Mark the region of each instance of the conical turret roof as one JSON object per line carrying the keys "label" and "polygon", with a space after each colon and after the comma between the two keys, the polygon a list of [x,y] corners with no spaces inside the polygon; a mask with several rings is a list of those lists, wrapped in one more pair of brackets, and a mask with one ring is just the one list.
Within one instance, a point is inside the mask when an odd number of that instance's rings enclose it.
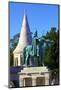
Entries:
{"label": "conical turret roof", "polygon": [[32,40],[32,36],[30,30],[27,18],[27,16],[24,12],[24,16],[22,26],[20,36],[18,44],[13,53],[18,53],[22,52],[24,47],[31,44]]}

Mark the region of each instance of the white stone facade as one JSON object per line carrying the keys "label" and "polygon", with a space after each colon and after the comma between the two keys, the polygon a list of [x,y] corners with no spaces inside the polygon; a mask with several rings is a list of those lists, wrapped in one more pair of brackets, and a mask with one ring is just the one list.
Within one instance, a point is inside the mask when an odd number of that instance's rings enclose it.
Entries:
{"label": "white stone facade", "polygon": [[14,61],[13,66],[21,66],[22,64],[21,65],[22,59],[22,52],[24,47],[31,44],[32,40],[32,36],[30,31],[28,23],[27,17],[24,13],[24,16],[21,30],[19,41],[17,46],[13,52],[14,57]]}

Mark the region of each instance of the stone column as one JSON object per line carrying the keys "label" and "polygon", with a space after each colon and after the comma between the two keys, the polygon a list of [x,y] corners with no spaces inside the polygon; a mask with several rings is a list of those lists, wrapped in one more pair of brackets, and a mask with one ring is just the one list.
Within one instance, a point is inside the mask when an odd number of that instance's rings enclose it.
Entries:
{"label": "stone column", "polygon": [[25,84],[26,82],[24,77],[24,81],[23,79],[24,83],[23,83],[25,87],[27,85]]}
{"label": "stone column", "polygon": [[36,77],[32,77],[32,86],[36,86]]}
{"label": "stone column", "polygon": [[45,76],[45,85],[49,85],[49,74],[48,74],[46,75]]}
{"label": "stone column", "polygon": [[19,83],[19,87],[23,87],[24,85],[23,77],[22,79],[20,76]]}

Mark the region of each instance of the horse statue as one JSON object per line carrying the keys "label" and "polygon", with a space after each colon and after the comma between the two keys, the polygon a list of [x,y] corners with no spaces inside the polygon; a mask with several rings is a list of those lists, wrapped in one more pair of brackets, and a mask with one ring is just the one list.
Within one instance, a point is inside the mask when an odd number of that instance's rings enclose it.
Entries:
{"label": "horse statue", "polygon": [[26,66],[43,66],[44,64],[43,60],[45,49],[48,45],[49,47],[49,43],[48,42],[50,41],[47,41],[44,39],[39,38],[37,34],[37,31],[36,31],[33,38],[32,43],[31,45],[27,45],[23,50],[22,60],[22,64]]}

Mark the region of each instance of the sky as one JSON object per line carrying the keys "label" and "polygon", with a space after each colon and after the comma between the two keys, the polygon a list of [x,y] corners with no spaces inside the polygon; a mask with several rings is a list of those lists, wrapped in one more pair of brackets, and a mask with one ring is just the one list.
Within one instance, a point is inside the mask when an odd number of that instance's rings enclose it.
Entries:
{"label": "sky", "polygon": [[9,27],[10,31],[10,38],[13,38],[14,35],[20,32],[21,32],[21,28],[24,14],[24,10],[27,16],[30,29],[30,30],[33,34],[34,36],[34,33],[37,29],[38,33],[38,34],[41,38],[41,36],[46,34],[48,30],[49,32],[51,28],[52,27],[56,27],[58,31],[58,17],[59,19],[58,12],[58,5],[54,5],[42,4],[37,4],[25,3],[21,3],[9,2],[9,23],[10,29]]}

